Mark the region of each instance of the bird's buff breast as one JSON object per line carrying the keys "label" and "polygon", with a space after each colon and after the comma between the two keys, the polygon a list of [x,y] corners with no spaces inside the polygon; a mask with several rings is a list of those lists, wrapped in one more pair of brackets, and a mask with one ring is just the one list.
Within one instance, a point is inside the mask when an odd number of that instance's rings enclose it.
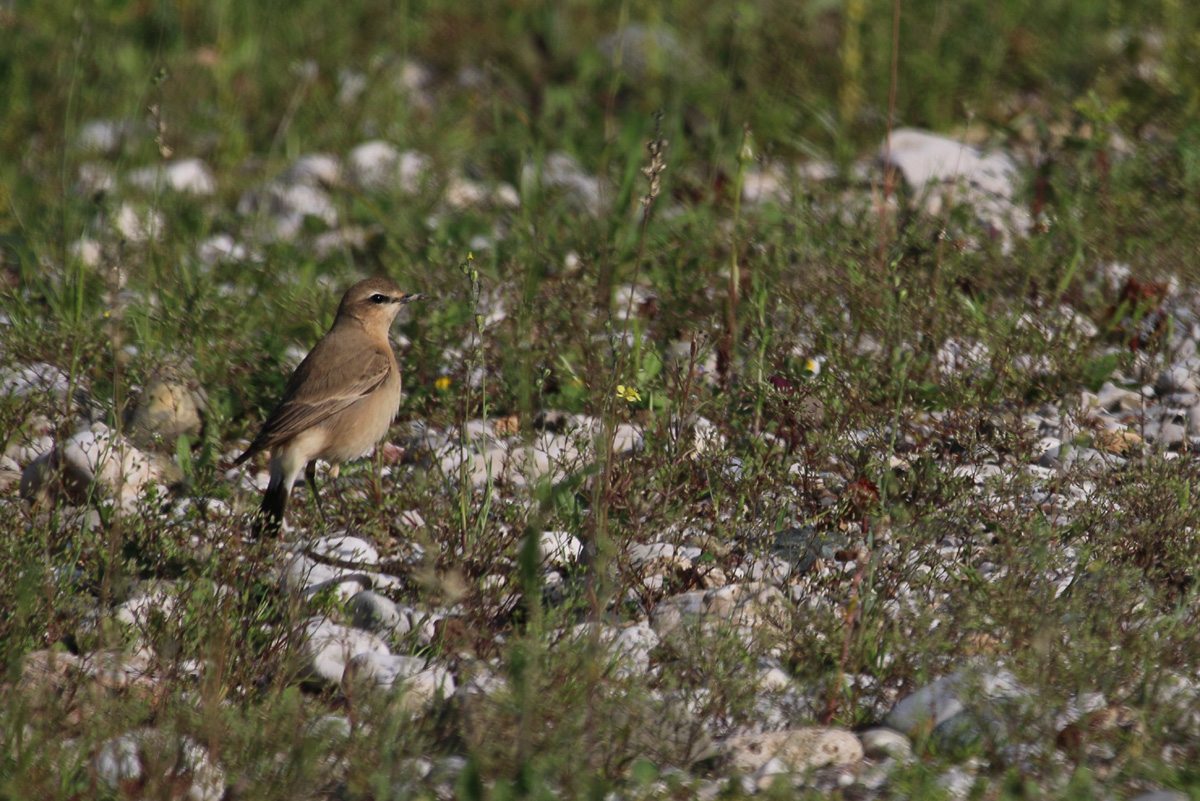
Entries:
{"label": "bird's buff breast", "polygon": [[368,455],[385,436],[398,411],[401,402],[398,381],[394,391],[386,392],[382,388],[352,407],[302,436],[311,435],[320,442],[313,441],[316,458],[334,464],[359,459]]}

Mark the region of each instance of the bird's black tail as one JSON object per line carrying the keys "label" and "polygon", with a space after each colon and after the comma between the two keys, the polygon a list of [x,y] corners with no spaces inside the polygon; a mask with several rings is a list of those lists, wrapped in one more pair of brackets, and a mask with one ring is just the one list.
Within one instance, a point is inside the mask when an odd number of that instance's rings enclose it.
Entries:
{"label": "bird's black tail", "polygon": [[266,537],[271,538],[277,537],[281,531],[290,488],[287,482],[281,477],[277,477],[273,475],[262,500],[259,512],[256,516],[252,528],[252,534],[257,539]]}

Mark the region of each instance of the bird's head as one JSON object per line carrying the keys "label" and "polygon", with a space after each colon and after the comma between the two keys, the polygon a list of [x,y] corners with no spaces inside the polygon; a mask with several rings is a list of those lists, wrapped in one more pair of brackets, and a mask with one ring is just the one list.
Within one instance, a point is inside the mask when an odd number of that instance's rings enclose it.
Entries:
{"label": "bird's head", "polygon": [[399,311],[401,305],[412,301],[426,299],[425,295],[403,292],[393,280],[385,278],[372,278],[360,282],[351,287],[342,298],[337,314],[338,318],[349,317],[370,325],[389,325]]}

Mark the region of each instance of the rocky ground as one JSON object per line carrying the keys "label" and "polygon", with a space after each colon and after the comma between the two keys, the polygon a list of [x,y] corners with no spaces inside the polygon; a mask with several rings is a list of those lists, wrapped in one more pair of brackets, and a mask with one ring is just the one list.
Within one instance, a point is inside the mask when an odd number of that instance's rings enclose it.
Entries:
{"label": "rocky ground", "polygon": [[[946,335],[934,342],[846,325],[789,346],[804,371],[765,376],[748,351],[722,366],[717,348],[659,330],[647,312],[665,291],[646,279],[617,286],[611,308],[612,348],[647,348],[682,383],[657,389],[676,403],[653,408],[651,372],[614,389],[592,375],[588,389],[608,395],[585,411],[539,406],[431,420],[408,405],[376,459],[325,485],[327,513],[303,489],[282,542],[248,541],[245,518],[266,483],[265,465],[226,469],[242,443],[224,438],[207,386],[186,365],[129,388],[123,415],[93,371],[8,353],[0,378],[10,415],[0,471],[0,512],[10,537],[43,541],[39,568],[12,597],[50,599],[24,620],[44,624],[10,660],[3,728],[19,771],[110,797],[245,798],[290,760],[303,760],[310,784],[288,792],[314,797],[459,797],[512,780],[516,766],[571,743],[561,762],[607,783],[614,799],[659,796],[713,798],[795,790],[855,799],[903,797],[994,798],[1027,781],[1039,794],[1178,799],[1153,781],[1194,756],[1197,734],[1190,505],[1193,447],[1200,442],[1200,293],[1177,282],[1140,280],[1129,265],[1095,264],[1072,280],[1113,304],[1108,317],[1062,293],[1016,302],[1002,336]],[[214,169],[194,157],[129,170],[115,158],[128,137],[153,135],[129,123],[100,120],[82,127],[75,146],[95,156],[79,165],[74,191],[125,198],[68,252],[103,278],[118,318],[155,301],[154,287],[127,281],[111,243],[155,243],[173,222],[138,192],[168,192],[238,224],[194,241],[182,256],[217,294],[246,292],[236,273],[260,268],[280,242],[324,254],[367,250],[383,232],[344,218],[346,196],[435,194],[427,228],[480,209],[491,223],[464,243],[476,255],[506,248],[531,192],[554,193],[578,217],[610,215],[614,189],[562,151],[522,167],[520,185],[434,169],[434,157],[373,138],[342,154],[308,154],[238,198],[221,197]],[[747,210],[817,202],[828,218],[927,216],[960,253],[1025,254],[1041,223],[1019,199],[1023,161],[1000,148],[988,151],[928,132],[903,128],[846,173],[829,164],[750,163],[740,193]],[[474,312],[458,341],[422,359],[445,367],[407,379],[470,397],[502,370],[484,344],[523,310],[507,286],[472,280]],[[918,403],[908,392],[856,415],[853,362],[878,370],[898,345],[927,353],[926,381],[984,385],[1006,375],[1054,389],[1016,397],[960,394],[954,403]],[[300,689],[292,745],[218,733],[223,708],[251,718],[262,697]],[[757,368],[768,410],[763,424],[738,406],[686,401],[720,392],[730,373],[750,383]],[[1057,380],[1070,359],[1107,367],[1099,381]],[[409,322],[397,344],[404,355],[432,347]],[[545,768],[545,793],[572,793],[569,776]],[[587,270],[577,253],[554,253],[556,274]],[[27,326],[35,304],[6,308],[4,327]],[[253,643],[253,661],[232,672],[233,649]],[[888,164],[904,183],[880,204]],[[314,339],[292,340],[285,370]],[[420,740],[395,740],[396,725],[425,732]],[[683,213],[665,196],[656,213]],[[332,298],[343,282],[320,276]]]}

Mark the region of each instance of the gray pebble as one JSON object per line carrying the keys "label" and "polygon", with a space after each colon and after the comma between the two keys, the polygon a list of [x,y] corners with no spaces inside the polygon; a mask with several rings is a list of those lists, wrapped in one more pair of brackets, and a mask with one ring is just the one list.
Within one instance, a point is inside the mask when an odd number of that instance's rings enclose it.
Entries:
{"label": "gray pebble", "polygon": [[347,604],[353,626],[378,634],[393,634],[402,636],[412,630],[412,622],[410,614],[389,599],[371,590],[363,590],[352,597]]}
{"label": "gray pebble", "polygon": [[873,759],[885,759],[890,758],[902,761],[910,760],[913,754],[912,745],[908,737],[893,729],[882,727],[865,730],[859,736],[866,756]]}
{"label": "gray pebble", "polygon": [[884,720],[888,726],[901,732],[908,732],[924,726],[945,727],[943,734],[955,734],[961,726],[973,731],[977,721],[973,719],[983,712],[989,702],[1022,697],[1027,693],[1009,670],[995,668],[988,670],[962,670],[936,679],[898,702]]}

